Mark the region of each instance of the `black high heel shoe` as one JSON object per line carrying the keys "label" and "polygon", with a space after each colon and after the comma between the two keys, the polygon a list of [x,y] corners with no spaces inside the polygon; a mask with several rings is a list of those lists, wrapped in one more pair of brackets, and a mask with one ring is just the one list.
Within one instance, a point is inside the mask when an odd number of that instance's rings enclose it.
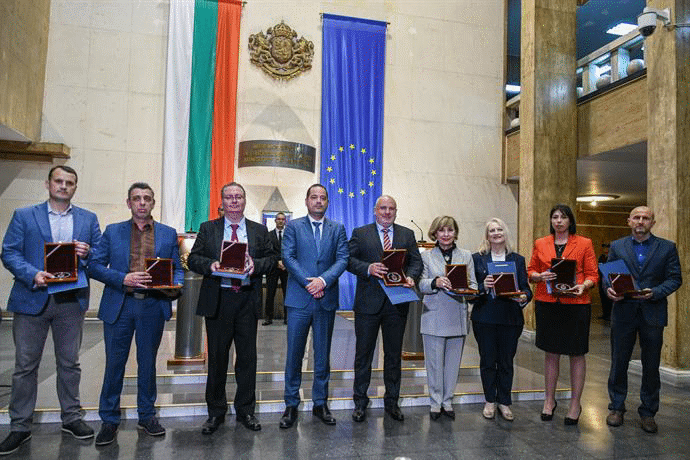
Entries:
{"label": "black high heel shoe", "polygon": [[574,426],[578,424],[580,415],[581,415],[582,409],[581,405],[579,409],[578,416],[575,418],[571,418],[566,416],[564,419],[564,425],[569,426]]}
{"label": "black high heel shoe", "polygon": [[552,421],[554,414],[558,404],[556,400],[553,408],[551,414],[549,414],[542,412],[541,415],[541,420],[544,421]]}

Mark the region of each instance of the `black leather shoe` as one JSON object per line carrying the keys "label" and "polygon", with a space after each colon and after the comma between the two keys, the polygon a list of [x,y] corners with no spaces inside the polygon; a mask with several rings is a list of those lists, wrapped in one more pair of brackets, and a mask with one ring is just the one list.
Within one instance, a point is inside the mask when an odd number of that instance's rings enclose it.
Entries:
{"label": "black leather shoe", "polygon": [[404,421],[404,416],[399,406],[396,404],[397,405],[389,406],[385,407],[385,412],[388,413],[391,418],[395,420],[400,422]]}
{"label": "black leather shoe", "polygon": [[430,419],[434,421],[435,421],[439,420],[441,416],[441,412],[438,412],[430,411]]}
{"label": "black leather shoe", "polygon": [[441,413],[449,418],[453,420],[455,420],[455,414],[454,410],[446,410],[446,409],[442,407],[441,409]]}
{"label": "black leather shoe", "polygon": [[221,424],[223,424],[225,420],[225,415],[221,416],[215,416],[209,417],[206,421],[202,426],[202,434],[206,435],[210,435],[217,431]]}
{"label": "black leather shoe", "polygon": [[297,407],[291,406],[287,406],[280,420],[279,425],[280,428],[285,429],[289,428],[293,426],[297,419],[298,412]]}
{"label": "black leather shoe", "polygon": [[366,418],[366,408],[360,407],[356,407],[352,413],[352,417],[353,421],[358,422],[363,422]]}
{"label": "black leather shoe", "polygon": [[263,327],[264,326],[270,325],[274,322],[270,319],[267,319],[262,322]]}
{"label": "black leather shoe", "polygon": [[253,414],[248,414],[246,415],[237,417],[237,421],[244,425],[248,429],[252,431],[261,431],[261,425],[257,419]]}
{"label": "black leather shoe", "polygon": [[315,416],[323,421],[324,424],[329,425],[335,425],[336,421],[329,410],[326,404],[318,406],[314,406],[312,411]]}
{"label": "black leather shoe", "polygon": [[0,455],[7,455],[17,450],[24,443],[30,440],[32,436],[31,432],[27,431],[11,431],[2,443],[0,443]]}

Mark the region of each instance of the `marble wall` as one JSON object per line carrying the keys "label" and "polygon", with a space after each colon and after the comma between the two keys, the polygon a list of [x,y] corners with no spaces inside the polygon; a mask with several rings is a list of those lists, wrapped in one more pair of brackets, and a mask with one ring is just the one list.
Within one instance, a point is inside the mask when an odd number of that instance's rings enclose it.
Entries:
{"label": "marble wall", "polygon": [[[398,199],[398,222],[408,226],[412,217],[426,230],[436,214],[451,214],[461,222],[459,245],[475,250],[482,236],[484,222],[493,215],[504,218],[515,235],[517,227],[516,189],[501,184],[501,159],[505,34],[505,0],[436,0],[417,2],[403,0],[303,1],[290,2],[254,0],[243,6],[238,91],[237,141],[260,139],[290,140],[320,147],[321,45],[321,12],[362,17],[390,22],[387,45],[383,191]],[[102,226],[129,217],[124,203],[127,186],[135,180],[147,181],[160,192],[168,2],[163,0],[52,0],[41,140],[65,143],[73,149],[69,164],[81,174],[74,203],[96,211]],[[315,45],[314,69],[290,82],[276,82],[248,61],[247,36],[263,31],[282,20]],[[307,186],[316,181],[318,175],[289,169],[251,167],[236,170],[236,177],[248,190],[247,215],[256,219],[277,185],[294,216],[305,214],[303,197]],[[13,209],[45,199],[44,182],[50,164],[4,161],[0,173],[0,230],[3,234]],[[6,293],[12,277],[4,270],[0,274],[0,287]],[[93,306],[100,296],[92,296]]]}

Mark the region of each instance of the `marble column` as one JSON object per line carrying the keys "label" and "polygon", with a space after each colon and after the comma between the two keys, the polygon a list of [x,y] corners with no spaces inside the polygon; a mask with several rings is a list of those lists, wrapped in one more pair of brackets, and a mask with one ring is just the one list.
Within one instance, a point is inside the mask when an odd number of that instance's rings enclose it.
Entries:
{"label": "marble column", "polygon": [[[657,235],[675,241],[678,246],[685,283],[676,294],[669,297],[669,323],[665,331],[662,358],[664,366],[686,369],[690,367],[690,256],[690,62],[690,28],[665,29],[659,21],[655,33],[645,40],[645,54],[647,61],[648,109],[647,197],[648,203],[655,211],[657,223],[652,231]],[[690,23],[690,0],[648,0],[648,6],[660,9],[671,8],[671,23]]]}
{"label": "marble column", "polygon": [[[576,43],[576,0],[522,0],[521,50],[520,139],[520,179],[519,188],[518,239],[519,252],[529,260],[534,240],[549,233],[549,211],[555,203],[575,204],[577,180]],[[533,309],[529,306],[525,311],[527,329],[534,329]]]}

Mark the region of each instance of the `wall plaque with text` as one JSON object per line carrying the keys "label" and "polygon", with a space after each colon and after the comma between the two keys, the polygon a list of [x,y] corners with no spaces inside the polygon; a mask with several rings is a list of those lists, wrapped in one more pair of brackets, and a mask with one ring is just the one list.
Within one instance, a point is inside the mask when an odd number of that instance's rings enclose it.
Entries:
{"label": "wall plaque with text", "polygon": [[286,141],[264,140],[254,140],[252,141],[244,141],[239,143],[239,152],[238,167],[264,166],[273,167],[281,167],[297,169],[315,173],[315,156],[316,152],[315,147],[304,144]]}

